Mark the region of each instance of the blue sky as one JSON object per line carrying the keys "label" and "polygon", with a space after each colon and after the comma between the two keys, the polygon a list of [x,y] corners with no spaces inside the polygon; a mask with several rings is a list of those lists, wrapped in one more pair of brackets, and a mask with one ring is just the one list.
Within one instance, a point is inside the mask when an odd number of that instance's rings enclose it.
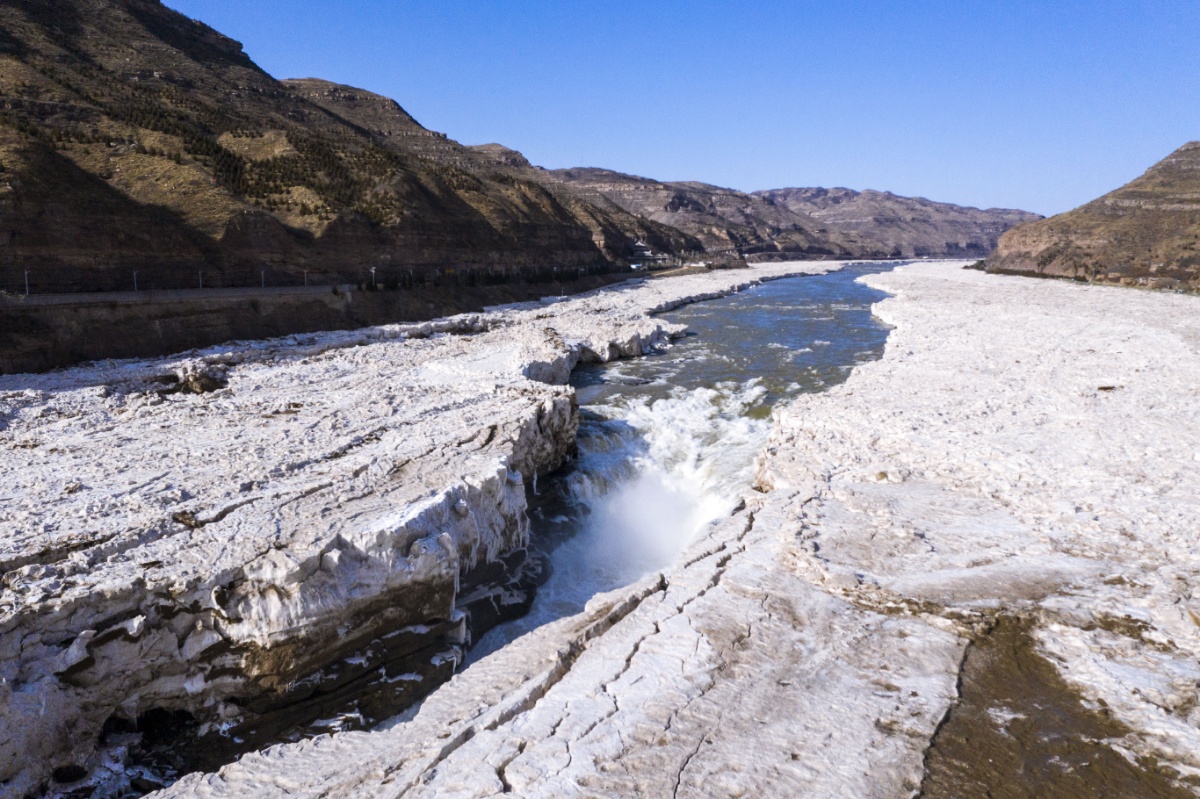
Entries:
{"label": "blue sky", "polygon": [[500,141],[545,167],[602,166],[664,180],[699,180],[744,190],[815,185],[872,188],[977,206],[1018,207],[1047,214],[1068,210],[1132,179],[1184,142],[1200,137],[1200,2],[1191,0],[891,2],[614,0],[165,0],[171,6],[241,41],[254,61],[276,77],[320,77],[392,96],[423,124],[468,144]]}

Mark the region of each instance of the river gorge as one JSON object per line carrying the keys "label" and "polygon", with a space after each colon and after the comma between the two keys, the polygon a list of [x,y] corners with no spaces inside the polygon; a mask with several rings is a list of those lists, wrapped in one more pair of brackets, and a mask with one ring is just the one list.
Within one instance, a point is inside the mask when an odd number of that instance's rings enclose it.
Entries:
{"label": "river gorge", "polygon": [[[139,794],[176,779],[160,796],[740,796],[1088,796],[1115,784],[1127,796],[1186,796],[1199,767],[1191,744],[1199,644],[1188,527],[1200,486],[1179,464],[1199,455],[1194,299],[992,276],[939,262],[901,265],[782,264],[645,281],[429,323],[240,343],[148,361],[98,363],[49,375],[0,377],[10,481],[0,641],[1,794]],[[177,763],[143,757],[149,736],[188,725],[193,754]]]}
{"label": "river gorge", "polygon": [[870,304],[885,296],[855,281],[861,275],[893,268],[895,263],[851,265],[826,274],[768,282],[725,298],[694,304],[660,315],[666,321],[687,326],[688,333],[668,347],[640,358],[579,366],[571,377],[582,410],[577,455],[564,473],[531,492],[533,542],[553,551],[550,581],[541,587],[528,615],[494,629],[471,649],[471,662],[545,622],[582,611],[589,598],[670,565],[706,526],[729,514],[753,482],[755,460],[770,432],[770,408],[801,393],[822,391],[845,380],[853,366],[881,356],[888,329],[871,315]]}
{"label": "river gorge", "polygon": [[[17,796],[48,777],[74,792],[90,781],[120,789],[129,776],[146,787],[189,768],[215,767],[238,753],[284,739],[379,722],[452,675],[474,633],[522,612],[538,579],[539,560],[530,556],[524,485],[556,470],[574,447],[578,422],[573,390],[563,385],[580,360],[602,361],[659,350],[684,328],[644,314],[745,287],[764,278],[827,271],[831,266],[796,264],[747,273],[635,283],[564,302],[554,300],[434,322],[235,344],[164,360],[100,363],[49,375],[4,377],[6,430],[17,458],[28,454],[10,500],[3,629],[6,790]],[[108,466],[114,456],[138,464],[113,481]]]}

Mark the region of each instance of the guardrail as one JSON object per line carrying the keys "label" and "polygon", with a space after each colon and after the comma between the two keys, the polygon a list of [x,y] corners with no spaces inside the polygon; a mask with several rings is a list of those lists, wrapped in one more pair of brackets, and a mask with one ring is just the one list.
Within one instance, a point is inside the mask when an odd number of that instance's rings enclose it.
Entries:
{"label": "guardrail", "polygon": [[156,290],[17,295],[0,293],[0,304],[11,307],[23,307],[86,304],[102,304],[111,303],[132,304],[150,302],[192,301],[209,299],[271,297],[290,295],[321,295],[333,293],[347,294],[359,290],[352,284],[335,285],[176,289],[160,289]]}

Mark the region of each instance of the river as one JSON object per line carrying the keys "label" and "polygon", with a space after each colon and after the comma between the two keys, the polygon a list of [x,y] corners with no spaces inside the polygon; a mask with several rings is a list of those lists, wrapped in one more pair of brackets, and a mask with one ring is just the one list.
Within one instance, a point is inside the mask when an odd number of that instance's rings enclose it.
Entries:
{"label": "river", "polygon": [[711,523],[729,513],[752,482],[755,458],[770,431],[770,408],[802,393],[822,391],[845,380],[854,366],[882,356],[888,329],[871,315],[870,306],[887,295],[856,282],[860,275],[893,269],[896,263],[852,265],[838,272],[768,282],[737,294],[684,307],[663,317],[690,326],[687,336],[653,356],[577,368],[572,379],[582,409],[577,457],[562,473],[536,487],[530,500],[534,547],[548,553],[552,572],[526,616],[492,629],[477,641],[468,656],[468,665],[545,623],[579,612],[593,595],[625,585],[652,571],[664,568]]}

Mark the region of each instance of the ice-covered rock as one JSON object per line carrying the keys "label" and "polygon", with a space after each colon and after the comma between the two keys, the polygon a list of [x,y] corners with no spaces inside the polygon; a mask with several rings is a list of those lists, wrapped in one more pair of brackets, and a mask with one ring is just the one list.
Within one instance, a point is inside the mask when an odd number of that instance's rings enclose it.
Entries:
{"label": "ice-covered rock", "polygon": [[470,630],[518,609],[528,569],[524,482],[558,466],[573,446],[577,421],[573,391],[564,384],[576,362],[642,354],[682,331],[649,312],[699,296],[732,291],[762,279],[829,270],[833,264],[791,264],[627,284],[584,296],[423,323],[241,343],[150,361],[100,363],[52,374],[0,376],[0,447],[5,451],[0,529],[0,797],[20,797],[44,783],[55,768],[70,776],[96,764],[95,745],[106,722],[132,721],[152,710],[187,711],[211,733],[212,744],[244,749],[342,709],[360,693],[359,715],[377,717],[423,693],[452,674]]}
{"label": "ice-covered rock", "polygon": [[[325,797],[802,796],[906,797],[931,789],[926,770],[932,741],[954,705],[966,653],[999,617],[1020,616],[1029,638],[1073,689],[1124,725],[1124,739],[1088,743],[1116,748],[1126,766],[1153,758],[1185,775],[1197,768],[1197,657],[1200,653],[1196,531],[1200,516],[1200,316],[1196,298],[985,275],[944,265],[914,265],[866,280],[896,295],[877,309],[895,328],[882,361],[859,367],[844,385],[777,410],[774,433],[758,467],[759,488],[731,518],[716,526],[669,570],[595,600],[583,614],[547,625],[480,661],[429,696],[416,714],[382,730],[334,735],[249,755],[217,773],[185,777],[163,795],[177,797]],[[999,705],[982,714],[1002,728],[1027,716]],[[1046,770],[1071,771],[1061,759]]]}

